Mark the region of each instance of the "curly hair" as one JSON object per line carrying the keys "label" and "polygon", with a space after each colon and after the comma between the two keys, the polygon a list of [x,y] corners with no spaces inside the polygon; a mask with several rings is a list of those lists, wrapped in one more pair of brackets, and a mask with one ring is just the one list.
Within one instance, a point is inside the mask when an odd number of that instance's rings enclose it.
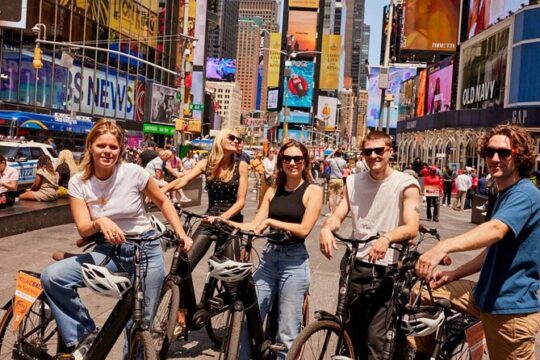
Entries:
{"label": "curly hair", "polygon": [[276,166],[278,171],[276,178],[276,188],[284,187],[287,180],[285,171],[283,169],[283,164],[282,164],[284,153],[288,148],[295,147],[301,151],[304,158],[304,168],[302,172],[302,176],[303,180],[312,183],[311,168],[311,163],[309,153],[305,145],[295,140],[290,140],[281,146],[277,156]]}
{"label": "curly hair", "polygon": [[508,124],[501,124],[492,129],[479,138],[477,146],[478,153],[483,154],[485,149],[488,147],[490,139],[496,135],[502,135],[508,137],[513,151],[513,156],[516,166],[521,177],[529,177],[533,171],[538,154],[536,152],[533,140],[529,132],[524,128],[520,126],[506,123]]}

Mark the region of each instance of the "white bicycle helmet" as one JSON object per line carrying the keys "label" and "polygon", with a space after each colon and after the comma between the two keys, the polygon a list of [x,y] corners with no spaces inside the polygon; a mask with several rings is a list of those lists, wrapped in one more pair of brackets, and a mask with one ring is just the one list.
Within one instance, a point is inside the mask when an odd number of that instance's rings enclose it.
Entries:
{"label": "white bicycle helmet", "polygon": [[237,262],[229,259],[220,259],[214,256],[212,256],[208,261],[209,268],[210,272],[210,276],[215,278],[224,282],[234,282],[239,281],[246,277],[251,272],[252,264],[250,263]]}
{"label": "white bicycle helmet", "polygon": [[106,267],[86,263],[82,265],[82,275],[84,283],[92,290],[101,295],[112,297],[119,299],[121,299],[126,292],[132,287],[131,282],[129,278],[111,273]]}
{"label": "white bicycle helmet", "polygon": [[412,310],[403,316],[401,323],[401,328],[404,330],[406,335],[417,336],[425,336],[434,333],[444,321],[445,317],[443,309],[431,306],[427,307],[420,307]]}

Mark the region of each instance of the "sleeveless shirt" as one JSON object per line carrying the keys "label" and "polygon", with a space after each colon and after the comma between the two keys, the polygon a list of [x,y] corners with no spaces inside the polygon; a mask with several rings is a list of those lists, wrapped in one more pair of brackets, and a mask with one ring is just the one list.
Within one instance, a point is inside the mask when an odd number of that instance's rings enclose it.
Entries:
{"label": "sleeveless shirt", "polygon": [[[280,221],[292,223],[301,223],[305,212],[305,207],[303,203],[303,196],[310,183],[305,180],[298,188],[291,192],[287,191],[283,186],[276,189],[276,192],[270,203],[268,217]],[[297,243],[304,242],[305,238],[297,237],[299,236],[292,235],[291,242]]]}
{"label": "sleeveless shirt", "polygon": [[[206,180],[206,189],[208,193],[209,204],[207,212],[208,213],[215,216],[219,215],[226,211],[236,202],[237,198],[240,179],[239,168],[240,162],[236,161],[234,166],[232,179],[227,182],[219,179]],[[208,168],[205,173],[208,179]],[[231,220],[235,217],[240,216],[240,213],[234,216]]]}

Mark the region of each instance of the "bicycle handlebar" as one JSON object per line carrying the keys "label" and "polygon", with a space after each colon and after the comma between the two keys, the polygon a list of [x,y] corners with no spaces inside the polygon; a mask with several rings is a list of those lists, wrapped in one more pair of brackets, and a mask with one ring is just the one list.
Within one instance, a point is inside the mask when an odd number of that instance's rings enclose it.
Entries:
{"label": "bicycle handlebar", "polygon": [[212,224],[220,231],[230,235],[234,235],[245,236],[249,238],[260,238],[277,237],[281,237],[281,240],[271,239],[274,241],[286,241],[291,237],[290,232],[284,230],[278,229],[263,233],[257,233],[253,231],[249,230],[242,230],[229,224],[229,223],[224,220],[217,218]]}
{"label": "bicycle handlebar", "polygon": [[352,238],[346,238],[333,231],[332,233],[335,238],[342,242],[348,243],[351,244],[363,244],[368,243],[380,237],[378,236],[380,235],[375,235],[363,240]]}
{"label": "bicycle handlebar", "polygon": [[438,234],[438,230],[435,228],[430,228],[422,224],[420,224],[419,227],[419,232],[423,234],[428,234],[433,236],[440,240],[440,235]]}
{"label": "bicycle handlebar", "polygon": [[207,217],[207,215],[201,215],[194,212],[188,210],[184,208],[179,204],[177,203],[178,204],[174,204],[175,209],[176,209],[179,216],[184,215],[187,217],[203,219]]}

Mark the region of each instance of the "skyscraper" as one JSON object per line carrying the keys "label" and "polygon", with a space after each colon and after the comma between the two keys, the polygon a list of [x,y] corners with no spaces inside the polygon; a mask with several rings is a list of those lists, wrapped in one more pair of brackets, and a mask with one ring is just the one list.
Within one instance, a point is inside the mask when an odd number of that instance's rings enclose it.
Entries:
{"label": "skyscraper", "polygon": [[212,89],[215,95],[215,101],[219,104],[219,108],[218,112],[221,117],[221,128],[235,128],[240,127],[242,94],[240,88],[236,83],[219,81],[207,81],[206,86],[210,89]]}
{"label": "skyscraper", "polygon": [[236,58],[237,48],[238,20],[239,16],[240,0],[209,0],[208,5],[208,12],[207,16],[209,24],[208,27],[208,36],[206,44],[206,49],[207,57],[226,58]]}
{"label": "skyscraper", "polygon": [[240,17],[238,28],[237,61],[236,81],[239,85],[242,92],[242,114],[256,109],[258,76],[259,57],[261,46],[261,37],[260,33],[263,25],[263,19],[259,17]]}
{"label": "skyscraper", "polygon": [[345,70],[345,77],[352,77],[352,86],[355,91],[359,89],[360,72],[364,65],[363,61],[361,60],[362,54],[363,30],[365,0],[345,0],[343,3],[343,7],[342,16],[345,16],[345,45],[346,49]]}
{"label": "skyscraper", "polygon": [[240,8],[239,12],[241,17],[261,17],[263,21],[263,28],[270,32],[275,32],[279,31],[278,26],[278,3],[274,0],[240,0]]}
{"label": "skyscraper", "polygon": [[367,89],[367,78],[369,74],[367,74],[367,70],[365,65],[367,60],[369,59],[369,53],[370,31],[370,25],[363,23],[362,34],[361,52],[360,63],[360,68],[358,84],[358,89]]}
{"label": "skyscraper", "polygon": [[335,15],[336,4],[336,0],[325,0],[324,14],[323,21],[323,34],[333,34],[334,32],[336,16]]}
{"label": "skyscraper", "polygon": [[338,0],[335,5],[334,14],[334,27],[333,34],[337,34],[335,35],[341,34],[342,18],[343,6],[342,1]]}

